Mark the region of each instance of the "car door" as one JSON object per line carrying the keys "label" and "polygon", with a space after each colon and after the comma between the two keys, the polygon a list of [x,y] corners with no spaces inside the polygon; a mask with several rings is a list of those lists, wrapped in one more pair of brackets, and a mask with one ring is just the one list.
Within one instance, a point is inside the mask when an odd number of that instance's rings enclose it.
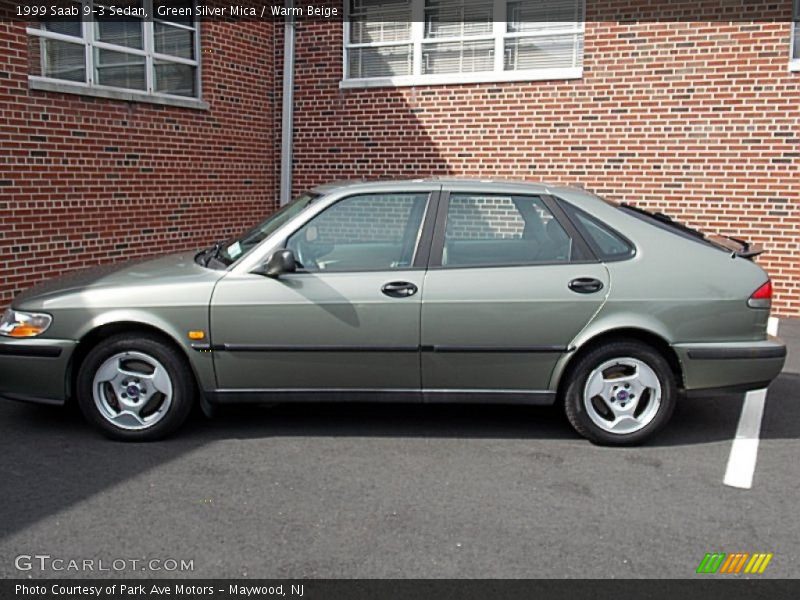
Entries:
{"label": "car door", "polygon": [[428,399],[469,400],[477,391],[482,399],[496,393],[499,399],[520,395],[522,400],[550,402],[554,395],[547,390],[554,363],[569,349],[570,341],[589,321],[604,301],[609,283],[607,268],[595,260],[589,248],[554,201],[545,195],[490,194],[457,187],[442,195],[429,270],[425,280],[422,311],[422,383]]}
{"label": "car door", "polygon": [[421,381],[419,356],[420,308],[431,233],[421,243],[423,227],[433,228],[433,216],[427,212],[439,189],[357,194],[338,199],[285,238],[281,245],[292,250],[299,263],[298,271],[271,278],[250,273],[225,277],[217,286],[211,306],[211,323],[218,388],[231,392],[306,391],[350,393],[383,390],[418,397]]}

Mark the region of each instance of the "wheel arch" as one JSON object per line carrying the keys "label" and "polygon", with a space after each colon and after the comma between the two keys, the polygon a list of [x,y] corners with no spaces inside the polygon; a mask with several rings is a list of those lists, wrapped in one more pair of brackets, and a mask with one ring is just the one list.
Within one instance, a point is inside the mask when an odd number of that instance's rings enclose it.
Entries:
{"label": "wheel arch", "polygon": [[72,400],[75,395],[75,388],[77,381],[78,373],[83,362],[94,347],[103,340],[115,335],[127,333],[136,334],[146,333],[155,336],[178,352],[185,360],[191,372],[198,390],[202,389],[202,382],[197,368],[185,345],[181,344],[173,335],[164,329],[149,323],[132,320],[123,320],[104,323],[93,327],[87,331],[81,336],[68,364],[66,385],[67,399]]}
{"label": "wheel arch", "polygon": [[678,355],[664,336],[646,328],[631,326],[633,327],[617,327],[597,332],[587,337],[577,344],[575,350],[565,356],[565,359],[559,362],[554,370],[551,382],[551,389],[556,389],[559,400],[561,398],[571,372],[580,357],[594,349],[611,341],[628,340],[635,340],[646,344],[652,347],[664,357],[676,378],[677,387],[682,389],[684,380],[682,367]]}

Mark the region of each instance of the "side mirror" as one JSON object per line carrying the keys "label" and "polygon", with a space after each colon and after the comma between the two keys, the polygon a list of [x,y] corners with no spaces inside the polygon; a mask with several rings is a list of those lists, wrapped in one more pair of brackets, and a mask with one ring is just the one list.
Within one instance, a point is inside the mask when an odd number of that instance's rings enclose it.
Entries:
{"label": "side mirror", "polygon": [[292,251],[288,249],[283,249],[274,251],[260,271],[265,275],[272,278],[277,278],[283,274],[295,272],[297,269],[297,262]]}

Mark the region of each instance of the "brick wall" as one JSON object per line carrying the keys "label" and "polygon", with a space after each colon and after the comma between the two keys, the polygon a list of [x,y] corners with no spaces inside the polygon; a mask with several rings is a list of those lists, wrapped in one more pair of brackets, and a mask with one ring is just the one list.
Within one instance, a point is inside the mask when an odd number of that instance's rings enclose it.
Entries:
{"label": "brick wall", "polygon": [[200,247],[244,229],[275,208],[274,117],[272,97],[274,82],[274,26],[270,23],[204,23],[202,28],[203,96],[211,108],[207,111],[28,90],[28,46],[24,24],[11,22],[0,15],[0,278],[0,306],[6,305],[17,292],[40,280],[96,263]]}
{"label": "brick wall", "polygon": [[[294,184],[296,191],[328,180],[445,175],[512,178],[581,185],[613,200],[636,202],[674,214],[692,225],[706,227],[764,244],[769,250],[760,260],[776,281],[776,312],[786,316],[800,316],[800,75],[788,71],[791,2],[748,2],[750,22],[714,22],[713,6],[725,6],[729,21],[736,3],[698,0],[709,8],[707,21],[615,22],[620,12],[642,0],[610,0],[588,3],[583,76],[581,80],[344,90],[337,87],[342,75],[342,24],[302,22],[298,24],[296,78]],[[656,16],[666,3],[647,0]],[[698,3],[683,3],[684,11]]]}
{"label": "brick wall", "polygon": [[[342,90],[341,23],[298,22],[295,121],[294,191],[330,180],[445,175],[505,177],[580,185],[616,200],[634,201],[672,213],[690,223],[760,242],[769,249],[760,261],[775,279],[777,312],[800,317],[800,182],[798,175],[800,133],[800,73],[788,72],[791,2],[749,1],[751,22],[715,22],[713,10],[703,22],[658,21],[616,22],[619,12],[648,3],[655,16],[666,5],[659,0],[608,0],[588,3],[583,78],[579,80]],[[198,246],[240,230],[274,208],[280,152],[280,77],[282,62],[282,27],[266,23],[206,23],[202,26],[204,111],[114,101],[28,90],[28,45],[23,25],[0,16],[0,296],[0,306],[27,285],[69,270],[106,261]],[[709,6],[737,7],[726,0],[697,0]]]}

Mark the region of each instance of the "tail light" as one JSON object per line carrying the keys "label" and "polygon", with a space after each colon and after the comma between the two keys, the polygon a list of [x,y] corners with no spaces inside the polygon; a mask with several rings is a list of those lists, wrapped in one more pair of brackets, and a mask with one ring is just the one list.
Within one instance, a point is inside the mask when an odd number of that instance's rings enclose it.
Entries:
{"label": "tail light", "polygon": [[771,280],[769,280],[757,289],[750,297],[747,302],[748,306],[752,308],[756,308],[767,309],[771,307],[771,303],[773,292]]}

